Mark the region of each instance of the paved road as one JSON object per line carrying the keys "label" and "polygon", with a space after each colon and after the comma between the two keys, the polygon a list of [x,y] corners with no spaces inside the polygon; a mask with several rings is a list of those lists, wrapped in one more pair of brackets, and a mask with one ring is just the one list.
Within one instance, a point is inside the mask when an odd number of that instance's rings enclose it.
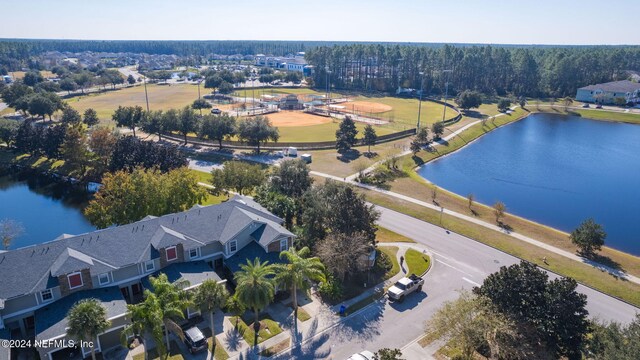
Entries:
{"label": "paved road", "polygon": [[[452,233],[448,234],[442,228],[385,208],[377,207],[381,212],[380,225],[425,245],[432,251],[434,260],[433,267],[426,277],[423,292],[407,298],[403,304],[389,303],[383,300],[367,308],[345,323],[318,334],[293,353],[284,354],[281,358],[312,359],[345,359],[354,353],[365,349],[375,351],[383,347],[400,348],[424,334],[427,321],[443,302],[457,298],[459,289],[470,289],[482,282],[484,278],[501,267],[519,262],[517,258],[460,235]],[[579,291],[588,295],[588,308],[590,315],[605,320],[612,320],[628,323],[640,309],[586,287],[579,285]],[[425,353],[416,358],[424,358]]]}

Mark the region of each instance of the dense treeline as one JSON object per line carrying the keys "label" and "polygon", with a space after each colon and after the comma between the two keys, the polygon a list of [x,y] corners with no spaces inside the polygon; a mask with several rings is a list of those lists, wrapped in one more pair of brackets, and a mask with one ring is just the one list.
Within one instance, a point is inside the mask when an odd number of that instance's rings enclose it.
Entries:
{"label": "dense treeline", "polygon": [[[307,51],[306,58],[315,67],[314,82],[320,89],[326,87],[328,67],[331,86],[340,89],[391,92],[399,87],[420,89],[421,77],[420,72],[424,72],[424,88],[426,94],[444,94],[445,82],[449,81],[449,94],[455,94],[464,90],[476,90],[488,95],[545,96],[557,97],[574,95],[577,88],[590,84],[627,78],[626,70],[640,70],[640,46],[560,47],[530,47],[458,46],[428,47],[370,44],[350,44],[352,45],[316,47]],[[441,72],[444,68],[452,72]]]}

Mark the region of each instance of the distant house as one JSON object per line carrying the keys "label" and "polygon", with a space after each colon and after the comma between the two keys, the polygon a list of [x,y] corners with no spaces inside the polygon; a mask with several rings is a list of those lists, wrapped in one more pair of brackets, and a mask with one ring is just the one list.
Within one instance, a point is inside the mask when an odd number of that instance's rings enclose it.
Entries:
{"label": "distant house", "polygon": [[308,65],[304,57],[304,52],[298,52],[295,56],[279,57],[265,56],[264,54],[260,54],[256,55],[254,61],[256,66],[263,66],[272,68],[277,69],[300,72],[306,75],[310,74],[312,70]]}
{"label": "distant house", "polygon": [[11,76],[7,75],[4,75],[3,77],[3,81],[8,84],[11,83],[12,83],[13,80]]}
{"label": "distant house", "polygon": [[[107,310],[107,315],[113,325],[95,340],[97,351],[102,352],[120,345],[120,333],[130,320],[126,318],[127,305],[141,302],[144,289],[149,287],[149,276],[165,273],[171,282],[181,279],[188,280],[191,288],[199,286],[204,280],[211,279],[222,283],[226,274],[234,274],[247,259],[259,258],[274,263],[280,262],[279,253],[293,246],[294,235],[282,226],[283,220],[272,214],[249,198],[237,196],[226,202],[212,206],[196,206],[189,210],[159,217],[148,216],[137,222],[78,235],[62,235],[53,241],[0,253],[0,339],[64,340],[67,335],[67,312],[77,301],[87,298],[97,298]],[[77,350],[55,346],[36,348],[42,360],[69,359],[73,353],[86,357],[90,349]],[[10,360],[9,349],[0,346],[0,360]],[[193,317],[198,312],[187,310],[187,317]]]}
{"label": "distant house", "polygon": [[591,85],[577,89],[576,100],[578,101],[591,103],[610,104],[615,104],[624,100],[624,103],[636,103],[640,102],[640,83],[633,82],[628,80],[618,81],[592,85]]}

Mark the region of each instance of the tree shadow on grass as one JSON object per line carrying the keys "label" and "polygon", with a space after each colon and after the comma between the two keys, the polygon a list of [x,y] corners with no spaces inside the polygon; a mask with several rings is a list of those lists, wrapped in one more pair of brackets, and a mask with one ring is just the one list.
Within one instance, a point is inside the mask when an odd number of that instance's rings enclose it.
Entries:
{"label": "tree shadow on grass", "polygon": [[488,116],[476,110],[463,110],[462,112],[464,116],[472,118],[479,119],[487,118]]}
{"label": "tree shadow on grass", "polygon": [[586,262],[595,267],[604,270],[612,272],[614,276],[619,277],[624,277],[626,274],[622,266],[617,262],[606,256],[599,254],[591,254],[589,255],[579,254],[584,257],[585,261]]}
{"label": "tree shadow on grass", "polygon": [[357,150],[355,149],[350,149],[350,150],[339,152],[338,160],[345,163],[349,163],[358,159],[359,159],[362,154]]}

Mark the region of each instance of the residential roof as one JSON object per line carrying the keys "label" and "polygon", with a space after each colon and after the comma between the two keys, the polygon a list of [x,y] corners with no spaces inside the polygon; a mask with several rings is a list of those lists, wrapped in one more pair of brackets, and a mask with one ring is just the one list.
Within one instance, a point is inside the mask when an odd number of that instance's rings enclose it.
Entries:
{"label": "residential roof", "polygon": [[[218,274],[204,261],[196,261],[194,262],[190,262],[176,263],[166,267],[152,274],[152,276],[156,276],[162,273],[166,274],[169,281],[172,283],[182,279],[188,281],[190,286],[198,285],[206,280],[210,279],[218,282],[222,280]],[[150,290],[151,286],[147,276],[142,281],[142,286]]]}
{"label": "residential roof", "polygon": [[599,84],[591,85],[583,87],[578,90],[587,90],[591,91],[600,90],[610,92],[632,92],[636,90],[640,89],[640,83],[633,82],[628,80],[620,80],[622,81],[617,81]]}
{"label": "residential roof", "polygon": [[59,237],[53,241],[0,253],[0,299],[7,299],[44,290],[56,283],[51,277],[88,268],[93,276],[115,269],[143,262],[158,257],[159,248],[182,243],[186,249],[206,243],[219,242],[224,243],[232,238],[254,221],[266,225],[269,229],[256,240],[263,244],[278,235],[295,236],[281,226],[283,220],[272,214],[249,198],[236,196],[228,201],[217,205],[193,208],[183,212],[156,217],[149,217],[131,224],[109,228],[79,235]]}
{"label": "residential roof", "polygon": [[62,335],[66,334],[68,322],[66,316],[75,303],[83,299],[92,298],[99,300],[106,310],[107,314],[107,318],[112,318],[127,312],[126,302],[120,290],[116,285],[112,287],[81,291],[74,293],[37,310],[34,315],[35,321],[35,332],[37,340],[47,340]]}
{"label": "residential roof", "polygon": [[225,260],[225,264],[232,273],[234,273],[241,269],[240,265],[246,264],[247,260],[252,261],[256,258],[260,258],[261,262],[267,261],[271,264],[283,263],[279,256],[279,252],[268,252],[256,242],[252,242],[246,246],[229,258]]}

